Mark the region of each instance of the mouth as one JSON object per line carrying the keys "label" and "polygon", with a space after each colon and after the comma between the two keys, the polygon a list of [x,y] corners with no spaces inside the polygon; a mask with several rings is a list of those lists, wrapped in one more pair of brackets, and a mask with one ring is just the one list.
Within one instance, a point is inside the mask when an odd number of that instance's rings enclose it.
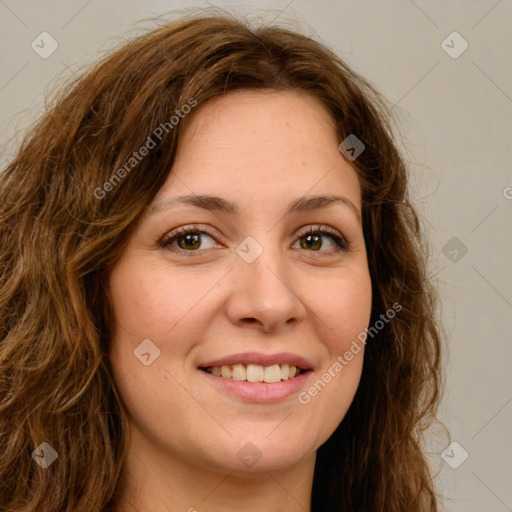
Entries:
{"label": "mouth", "polygon": [[288,363],[282,364],[274,364],[267,366],[249,363],[236,363],[227,365],[200,367],[198,368],[216,377],[254,383],[264,382],[270,384],[288,380],[296,378],[303,373],[311,370]]}
{"label": "mouth", "polygon": [[296,394],[308,384],[314,372],[313,365],[308,359],[292,353],[282,353],[270,355],[253,352],[233,355],[200,364],[197,368],[200,374],[205,376],[205,382],[222,393],[243,401],[251,403],[275,403],[289,398]]}

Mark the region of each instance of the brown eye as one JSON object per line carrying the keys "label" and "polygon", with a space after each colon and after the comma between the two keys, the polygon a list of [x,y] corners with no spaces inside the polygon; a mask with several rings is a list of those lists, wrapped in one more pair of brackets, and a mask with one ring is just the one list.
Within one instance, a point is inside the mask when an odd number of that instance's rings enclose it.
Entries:
{"label": "brown eye", "polygon": [[322,234],[321,236],[308,234],[300,238],[301,243],[301,247],[305,249],[312,249],[316,250],[321,248],[323,245],[322,238]]}
{"label": "brown eye", "polygon": [[199,234],[193,233],[182,235],[175,237],[178,246],[182,249],[196,249],[200,247],[201,243],[201,238]]}
{"label": "brown eye", "polygon": [[[300,248],[310,251],[317,252],[336,252],[340,250],[348,250],[348,244],[345,239],[330,231],[328,231],[324,228],[320,229],[314,227],[307,229],[309,230],[299,236],[297,241],[300,243]],[[323,241],[323,237],[331,240],[327,244]],[[327,248],[325,248],[326,244]]]}
{"label": "brown eye", "polygon": [[182,228],[179,228],[165,237],[160,243],[160,247],[168,248],[177,252],[183,251],[184,252],[199,252],[198,249],[207,249],[211,248],[215,245],[211,243],[209,245],[203,241],[202,237],[206,236],[212,241],[214,241],[213,237],[205,231],[198,228],[198,226],[187,226]]}

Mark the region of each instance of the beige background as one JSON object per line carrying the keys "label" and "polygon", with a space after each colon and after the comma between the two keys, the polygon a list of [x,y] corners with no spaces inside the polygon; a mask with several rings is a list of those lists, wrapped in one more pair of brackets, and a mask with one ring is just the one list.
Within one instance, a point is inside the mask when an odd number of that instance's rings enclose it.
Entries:
{"label": "beige background", "polygon": [[[442,315],[449,338],[450,356],[447,365],[447,382],[441,417],[449,428],[451,437],[470,455],[456,470],[451,467],[463,454],[459,447],[444,453],[446,440],[436,435],[430,443],[432,465],[439,470],[439,489],[446,495],[445,510],[453,512],[503,512],[512,510],[512,391],[510,334],[512,311],[512,179],[510,150],[512,145],[512,2],[508,0],[449,1],[403,0],[385,1],[297,0],[253,2],[254,7],[233,2],[124,1],[76,0],[28,1],[0,0],[0,120],[1,164],[12,156],[15,143],[4,143],[31,125],[44,106],[45,93],[119,42],[151,23],[135,26],[133,22],[184,7],[214,5],[242,13],[264,8],[266,20],[275,19],[325,42],[374,83],[397,108],[401,116],[404,145],[413,175],[413,194],[432,240],[431,271],[437,275],[442,297]],[[44,60],[30,46],[42,31],[49,32],[59,45],[54,53]],[[440,44],[455,30],[470,46],[457,58],[452,58]],[[462,41],[451,36],[446,43],[452,53],[460,53]]]}

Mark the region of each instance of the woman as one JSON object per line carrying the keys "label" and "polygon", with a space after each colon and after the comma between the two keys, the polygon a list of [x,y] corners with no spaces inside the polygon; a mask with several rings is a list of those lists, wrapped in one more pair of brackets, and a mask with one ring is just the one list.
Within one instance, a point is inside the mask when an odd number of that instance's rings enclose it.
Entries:
{"label": "woman", "polygon": [[421,433],[435,417],[441,389],[439,329],[434,318],[434,295],[427,281],[417,215],[408,200],[405,164],[393,140],[384,102],[375,90],[330,50],[308,38],[274,26],[253,29],[233,17],[200,14],[168,23],[118,49],[65,90],[23,142],[17,155],[0,177],[1,266],[0,421],[0,509],[12,511],[166,511],[183,510],[420,511],[439,511],[434,485],[421,444]]}

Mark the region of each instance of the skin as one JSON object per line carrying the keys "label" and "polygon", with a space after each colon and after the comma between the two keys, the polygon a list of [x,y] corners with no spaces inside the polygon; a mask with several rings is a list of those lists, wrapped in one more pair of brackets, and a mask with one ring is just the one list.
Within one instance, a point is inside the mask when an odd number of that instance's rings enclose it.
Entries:
{"label": "skin", "polygon": [[[290,352],[309,358],[313,366],[303,392],[326,373],[369,323],[372,292],[362,228],[356,212],[345,204],[334,204],[321,210],[285,214],[287,204],[303,196],[334,194],[346,197],[361,213],[361,192],[356,172],[338,149],[339,141],[329,114],[313,97],[295,92],[240,91],[210,100],[191,114],[170,176],[138,224],[109,277],[108,292],[116,323],[109,353],[116,384],[129,414],[130,442],[116,512],[221,511],[309,511],[316,452],[344,418],[360,382],[364,352],[363,348],[306,406],[297,400],[297,393],[276,403],[251,403],[216,389],[197,367],[201,363],[242,352],[252,351],[267,354]],[[203,210],[192,205],[153,206],[174,196],[191,193],[216,195],[239,204],[239,214]],[[165,248],[158,242],[178,227],[196,224],[210,233],[201,235],[194,249],[188,249],[183,237]],[[304,227],[326,225],[350,242],[349,250],[339,249],[327,234],[307,245]],[[235,250],[248,235],[254,238],[264,250],[250,265]],[[147,367],[133,353],[144,339],[151,339],[161,354]],[[251,467],[242,463],[237,454],[250,441],[262,457]]]}

